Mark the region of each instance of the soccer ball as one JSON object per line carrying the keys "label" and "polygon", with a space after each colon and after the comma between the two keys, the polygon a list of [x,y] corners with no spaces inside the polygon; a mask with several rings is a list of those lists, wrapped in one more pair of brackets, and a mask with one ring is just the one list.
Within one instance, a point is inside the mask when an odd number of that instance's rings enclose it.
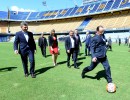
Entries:
{"label": "soccer ball", "polygon": [[112,93],[116,92],[116,85],[113,83],[108,83],[106,87],[107,92]]}

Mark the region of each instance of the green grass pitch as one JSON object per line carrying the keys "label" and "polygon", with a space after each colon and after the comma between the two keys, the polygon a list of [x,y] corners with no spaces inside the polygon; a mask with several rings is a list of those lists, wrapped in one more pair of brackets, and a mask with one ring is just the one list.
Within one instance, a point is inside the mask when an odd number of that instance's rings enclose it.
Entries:
{"label": "green grass pitch", "polygon": [[[66,61],[66,55],[65,50],[64,43],[59,43],[60,51],[61,52],[59,58],[58,56],[58,61],[59,65],[54,68],[53,67],[51,56],[48,56],[46,59],[42,57],[41,53],[39,48],[37,46],[37,54],[35,55],[36,67],[36,72],[37,78],[33,80],[30,76],[27,78],[24,77],[22,65],[21,60],[19,55],[15,55],[13,51],[13,43],[0,43],[0,100],[130,100],[130,67],[130,52],[128,52],[129,48],[128,47],[123,45],[119,46],[116,44],[113,45],[113,52],[108,51],[107,53],[109,61],[111,68],[113,81],[117,86],[118,87],[116,93],[107,93],[106,91],[106,87],[107,83],[105,77],[104,79],[105,74],[103,70],[104,70],[101,64],[99,64],[92,72],[86,73],[90,77],[83,79],[81,79],[81,75],[82,69],[90,64],[90,57],[84,57],[84,54],[78,57],[78,64],[80,68],[81,69],[74,69],[73,65],[71,68],[67,68],[65,61]],[[81,50],[81,53],[84,53],[84,45]],[[49,51],[47,48],[47,55],[49,55]],[[72,60],[70,64],[73,64]]]}

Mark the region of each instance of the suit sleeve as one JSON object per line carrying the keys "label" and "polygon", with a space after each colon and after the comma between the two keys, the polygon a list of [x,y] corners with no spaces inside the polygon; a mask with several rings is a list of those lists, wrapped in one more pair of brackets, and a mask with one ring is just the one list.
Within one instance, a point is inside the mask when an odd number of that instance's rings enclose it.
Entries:
{"label": "suit sleeve", "polygon": [[58,43],[57,34],[56,36],[57,41],[57,45],[58,47]]}
{"label": "suit sleeve", "polygon": [[40,46],[40,37],[38,40],[38,46]]}
{"label": "suit sleeve", "polygon": [[94,53],[96,45],[96,42],[94,38],[91,39],[90,48],[92,56],[92,58],[96,57]]}
{"label": "suit sleeve", "polygon": [[45,37],[46,46],[48,46],[48,43],[46,38]]}
{"label": "suit sleeve", "polygon": [[68,38],[66,36],[65,42],[65,46],[66,50],[69,50],[68,43]]}
{"label": "suit sleeve", "polygon": [[81,40],[79,35],[79,45],[82,46]]}
{"label": "suit sleeve", "polygon": [[15,37],[14,44],[14,50],[18,50],[19,38],[19,37],[17,32]]}
{"label": "suit sleeve", "polygon": [[49,46],[52,46],[52,43],[51,36],[48,37]]}
{"label": "suit sleeve", "polygon": [[32,41],[34,46],[34,50],[36,50],[36,44],[33,36],[33,32],[32,34]]}

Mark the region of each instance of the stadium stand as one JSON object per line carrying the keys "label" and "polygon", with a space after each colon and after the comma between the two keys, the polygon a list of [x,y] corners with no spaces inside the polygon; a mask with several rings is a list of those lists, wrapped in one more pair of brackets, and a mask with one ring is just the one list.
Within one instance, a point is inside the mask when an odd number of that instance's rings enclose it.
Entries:
{"label": "stadium stand", "polygon": [[[82,23],[84,19],[84,17],[82,18],[77,18],[69,19],[63,20],[65,19],[57,20],[46,21],[40,22],[30,22],[29,25],[29,30],[35,33],[48,32],[50,32],[50,30],[55,29],[57,33],[58,32],[66,32],[68,30],[73,30],[78,28]],[[20,30],[20,22],[11,22],[10,25],[10,29],[11,33],[14,33]]]}
{"label": "stadium stand", "polygon": [[[44,20],[53,19],[61,18],[72,17],[84,16],[87,15],[99,13],[103,13],[107,11],[108,12],[120,10],[126,9],[130,8],[130,4],[129,0],[106,0],[108,1],[103,1],[95,3],[88,4],[83,6],[70,8],[55,10],[50,11],[36,12],[25,12],[11,11],[9,12],[10,16],[10,20],[21,21],[25,20],[28,21]],[[2,11],[0,11],[0,19],[5,20],[7,20],[8,12]]]}
{"label": "stadium stand", "polygon": [[94,16],[92,19],[85,28],[85,30],[95,30],[96,26],[98,25],[102,25],[107,29],[112,29],[125,28],[123,29],[128,28],[130,27],[130,20],[129,22],[130,18],[130,12],[126,11],[122,12],[118,12],[112,13],[101,15]]}
{"label": "stadium stand", "polygon": [[7,33],[8,29],[7,30],[8,26],[8,23],[6,22],[0,22],[0,33]]}
{"label": "stadium stand", "polygon": [[3,33],[7,33],[9,28],[9,32],[10,30],[12,34],[21,29],[20,28],[19,25],[21,21],[27,21],[29,24],[29,30],[35,33],[48,32],[50,32],[51,29],[55,29],[57,33],[58,32],[66,32],[70,30],[77,29],[82,31],[85,30],[91,30],[93,31],[97,25],[102,25],[108,29],[128,28],[130,28],[130,1],[128,0],[108,0],[104,1],[104,0],[100,2],[89,3],[83,6],[63,9],[46,11],[36,12],[29,12],[9,11],[0,11],[0,21],[1,19],[0,28],[0,32]]}

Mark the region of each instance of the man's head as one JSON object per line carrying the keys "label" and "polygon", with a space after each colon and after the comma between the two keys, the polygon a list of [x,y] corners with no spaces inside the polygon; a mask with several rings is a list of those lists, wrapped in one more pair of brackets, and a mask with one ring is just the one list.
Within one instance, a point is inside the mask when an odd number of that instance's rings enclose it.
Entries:
{"label": "man's head", "polygon": [[78,30],[76,28],[74,32],[76,34],[78,34]]}
{"label": "man's head", "polygon": [[41,35],[41,37],[44,37],[44,31]]}
{"label": "man's head", "polygon": [[87,35],[90,33],[87,31],[86,34]]}
{"label": "man's head", "polygon": [[100,25],[101,26],[98,26],[96,30],[99,35],[103,34],[104,32],[104,27]]}
{"label": "man's head", "polygon": [[74,35],[74,31],[70,30],[69,33],[70,36],[72,37]]}
{"label": "man's head", "polygon": [[22,31],[27,32],[28,30],[28,23],[24,22],[21,22],[20,26],[21,26]]}

